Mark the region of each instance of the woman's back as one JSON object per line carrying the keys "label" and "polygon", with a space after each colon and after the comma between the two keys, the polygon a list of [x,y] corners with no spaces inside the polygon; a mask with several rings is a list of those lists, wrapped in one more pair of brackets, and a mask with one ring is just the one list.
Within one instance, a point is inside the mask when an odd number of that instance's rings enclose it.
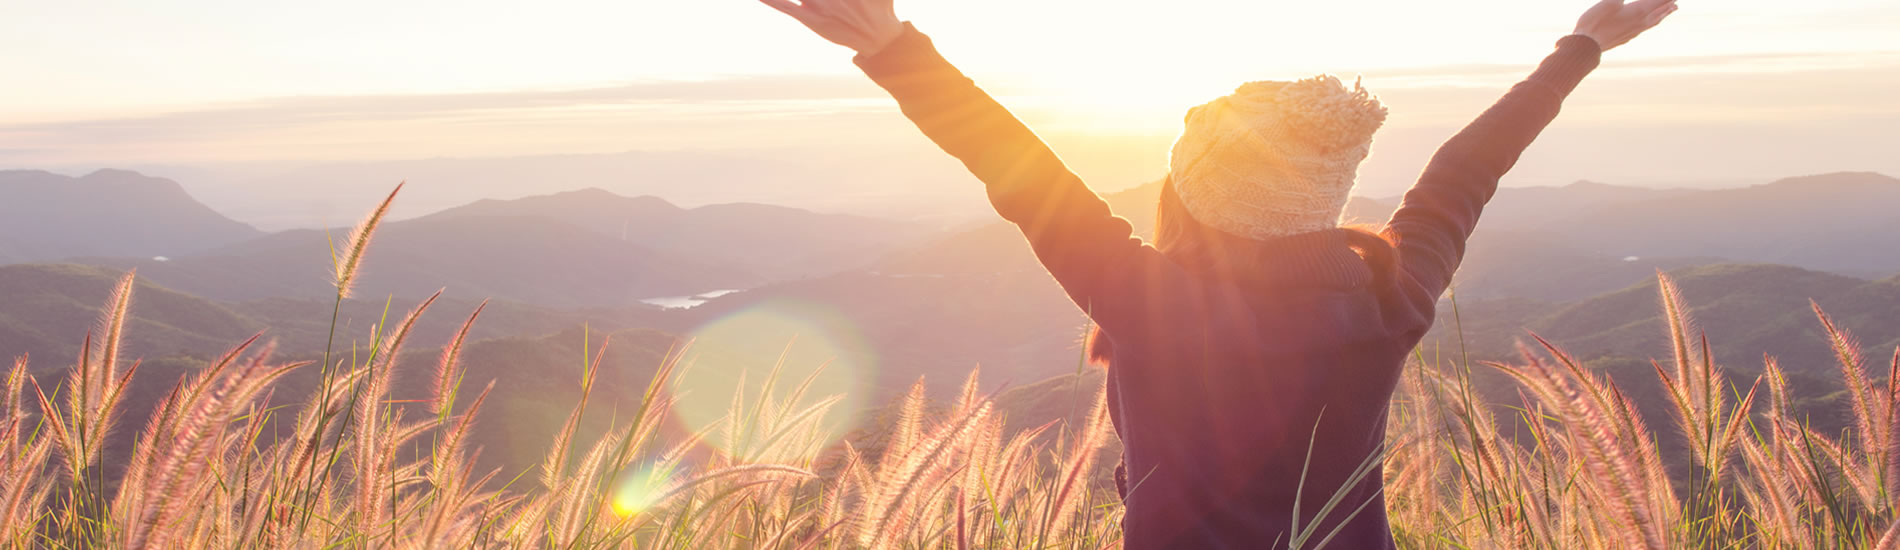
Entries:
{"label": "woman's back", "polygon": [[[1396,284],[1384,283],[1349,245],[1342,229],[1261,243],[1263,258],[1305,258],[1286,265],[1309,266],[1243,273],[1198,264],[1187,267],[1199,282],[1158,297],[1186,304],[1109,334],[1115,348],[1109,371],[1109,400],[1124,446],[1125,534],[1130,547],[1260,548],[1263,541],[1289,542],[1293,533],[1308,529],[1318,541],[1343,522],[1341,548],[1389,547],[1380,492],[1379,452],[1383,439],[1387,401],[1408,352],[1429,325],[1430,315]],[[1320,511],[1337,491],[1342,497],[1323,518]]]}

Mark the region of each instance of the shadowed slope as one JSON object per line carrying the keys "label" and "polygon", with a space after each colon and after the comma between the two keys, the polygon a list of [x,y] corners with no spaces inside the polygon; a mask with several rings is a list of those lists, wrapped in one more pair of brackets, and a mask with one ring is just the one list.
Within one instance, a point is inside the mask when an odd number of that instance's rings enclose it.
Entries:
{"label": "shadowed slope", "polygon": [[77,178],[38,171],[0,171],[0,263],[43,261],[82,256],[179,256],[257,237],[263,233],[245,224],[227,218],[192,198],[177,182],[119,170],[102,170]]}

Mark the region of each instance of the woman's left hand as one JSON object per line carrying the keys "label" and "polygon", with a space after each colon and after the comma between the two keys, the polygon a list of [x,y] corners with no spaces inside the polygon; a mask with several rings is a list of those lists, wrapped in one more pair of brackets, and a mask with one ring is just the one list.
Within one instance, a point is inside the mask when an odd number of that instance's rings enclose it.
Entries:
{"label": "woman's left hand", "polygon": [[894,12],[893,0],[760,0],[765,4],[791,16],[827,40],[850,48],[862,54],[875,54],[902,35],[905,29],[904,25]]}
{"label": "woman's left hand", "polygon": [[1595,40],[1602,50],[1606,51],[1624,44],[1657,25],[1677,10],[1677,0],[1636,0],[1632,2],[1621,0],[1603,0],[1587,11],[1579,21],[1575,33]]}

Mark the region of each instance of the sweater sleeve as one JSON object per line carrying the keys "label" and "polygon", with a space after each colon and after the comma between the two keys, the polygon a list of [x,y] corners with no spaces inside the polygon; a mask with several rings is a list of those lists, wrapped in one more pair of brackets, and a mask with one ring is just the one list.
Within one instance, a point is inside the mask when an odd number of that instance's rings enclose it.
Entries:
{"label": "sweater sleeve", "polygon": [[1589,37],[1573,35],[1558,41],[1557,51],[1544,60],[1538,69],[1439,149],[1387,225],[1397,239],[1400,261],[1405,272],[1426,289],[1433,302],[1445,291],[1463,259],[1467,242],[1486,203],[1493,197],[1501,177],[1513,167],[1521,154],[1557,116],[1562,102],[1599,63],[1602,49]]}
{"label": "sweater sleeve", "polygon": [[1154,290],[1188,282],[1185,273],[1136,236],[1127,221],[1112,214],[1108,204],[1088,188],[1034,133],[941,56],[928,38],[913,27],[882,51],[855,59],[864,72],[896,99],[903,113],[932,141],[959,160],[985,184],[990,202],[1001,216],[1019,227],[1043,265],[1076,303],[1107,331],[1115,332],[1116,326],[1141,317],[1142,308],[1166,303],[1150,297]]}

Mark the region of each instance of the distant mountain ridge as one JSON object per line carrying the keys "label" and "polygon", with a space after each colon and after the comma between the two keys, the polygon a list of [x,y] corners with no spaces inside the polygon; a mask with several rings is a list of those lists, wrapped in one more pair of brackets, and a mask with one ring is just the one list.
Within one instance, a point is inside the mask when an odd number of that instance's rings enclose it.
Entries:
{"label": "distant mountain ridge", "polygon": [[220,214],[191,197],[178,182],[120,170],[101,170],[76,178],[42,171],[0,170],[0,263],[43,261],[85,256],[129,256],[133,257],[180,256],[261,236],[262,232]]}
{"label": "distant mountain ridge", "polygon": [[[744,203],[685,209],[657,197],[628,197],[592,188],[510,200],[485,200],[386,225],[383,244],[399,259],[375,266],[363,279],[364,291],[415,298],[441,287],[556,307],[622,306],[651,298],[751,287],[863,269],[886,274],[1010,273],[1044,276],[1013,228],[1000,221],[946,233],[918,224]],[[1850,172],[1793,178],[1745,188],[1713,190],[1636,188],[1584,181],[1561,187],[1503,188],[1488,207],[1459,278],[1463,297],[1571,300],[1613,290],[1654,270],[1732,261],[1778,263],[1875,279],[1900,273],[1900,255],[1878,253],[1900,227],[1900,180],[1877,174]],[[156,283],[224,301],[317,296],[327,291],[329,240],[344,232],[292,231],[266,235],[211,212],[172,181],[109,169],[77,179],[40,172],[0,172],[0,204],[16,215],[0,218],[0,264],[84,256],[87,263],[118,268],[139,267]],[[1116,212],[1144,234],[1151,224],[1159,182],[1107,195]],[[1398,198],[1360,198],[1349,203],[1346,219],[1377,224],[1389,216]]]}
{"label": "distant mountain ridge", "polygon": [[[1552,245],[1612,258],[1721,258],[1733,261],[1775,263],[1878,279],[1900,271],[1900,254],[1877,252],[1895,249],[1893,236],[1900,227],[1900,179],[1872,172],[1844,172],[1783,179],[1749,187],[1706,190],[1640,188],[1583,182],[1561,187],[1503,188],[1487,207],[1471,247],[1480,251],[1490,239],[1524,240],[1527,235],[1540,235]],[[1397,198],[1356,202],[1348,217],[1383,220],[1398,203]]]}
{"label": "distant mountain ridge", "polygon": [[[188,356],[208,359],[262,330],[265,340],[278,342],[280,354],[302,358],[320,352],[326,343],[333,301],[322,299],[273,298],[241,302],[221,302],[167,288],[140,273],[124,345],[128,357]],[[32,354],[35,371],[64,367],[76,357],[86,332],[94,328],[101,306],[124,271],[104,267],[61,264],[0,265],[0,358],[9,360],[23,354]],[[662,312],[652,307],[564,310],[494,299],[470,334],[472,338],[537,337],[586,325],[599,330],[613,331],[663,325]],[[445,341],[484,297],[473,293],[445,293],[413,330],[414,338],[431,342]],[[361,330],[415,306],[419,299],[396,299],[386,303],[381,296],[344,301],[337,313],[343,331]]]}
{"label": "distant mountain ridge", "polygon": [[1746,188],[1703,191],[1641,201],[1622,201],[1598,205],[1556,218],[1544,227],[1564,231],[1569,242],[1615,255],[1652,256],[1716,256],[1742,261],[1777,263],[1872,277],[1884,276],[1900,270],[1900,259],[1892,230],[1900,216],[1900,179],[1869,172],[1847,172],[1785,179]]}
{"label": "distant mountain ridge", "polygon": [[[415,298],[445,286],[464,292],[555,307],[621,307],[654,298],[751,287],[766,283],[830,274],[860,266],[901,246],[908,246],[932,230],[928,226],[859,216],[824,214],[764,204],[724,204],[685,209],[657,197],[623,197],[597,188],[510,200],[484,200],[418,218],[387,222],[377,238],[379,253],[400,259],[379,262],[364,273],[358,288],[367,294]],[[78,179],[37,171],[0,171],[0,259],[0,264],[71,260],[118,269],[140,268],[148,280],[189,293],[228,302],[280,297],[311,298],[328,294],[331,244],[348,230],[294,230],[268,235],[217,214],[191,198],[176,182],[125,171],[103,170]]]}
{"label": "distant mountain ridge", "polygon": [[[1834,369],[1833,352],[1810,305],[1819,304],[1840,326],[1858,335],[1870,358],[1889,357],[1900,344],[1900,277],[1875,281],[1773,264],[1717,264],[1670,270],[1700,328],[1711,338],[1720,365],[1744,372],[1760,372],[1764,353],[1778,358],[1790,372]],[[1441,308],[1437,325],[1424,345],[1429,350],[1458,350],[1480,360],[1511,360],[1517,355],[1512,345],[1533,332],[1559,345],[1582,360],[1617,358],[1640,360],[1666,358],[1671,354],[1653,275],[1623,289],[1575,301],[1553,302],[1506,300],[1463,302],[1455,320],[1449,308]]]}
{"label": "distant mountain ridge", "polygon": [[[355,286],[359,296],[415,298],[446,288],[459,295],[488,297],[562,308],[613,307],[628,306],[650,298],[757,285],[766,281],[745,268],[657,250],[593,232],[575,225],[537,217],[467,217],[385,222],[372,241],[371,253],[377,260],[366,263]],[[83,261],[118,268],[138,268],[146,279],[177,290],[226,301],[243,301],[277,297],[320,298],[332,294],[331,242],[346,236],[348,229],[287,231],[190,256],[160,261],[147,259],[97,258]]]}
{"label": "distant mountain ridge", "polygon": [[901,245],[911,244],[929,232],[927,226],[852,215],[816,213],[795,208],[753,203],[734,203],[682,208],[662,198],[650,196],[626,197],[598,188],[580,190],[508,200],[484,200],[425,216],[415,221],[504,216],[537,217],[564,222],[661,251],[695,256],[713,261],[747,266],[768,279],[777,280],[833,273],[857,267]]}

